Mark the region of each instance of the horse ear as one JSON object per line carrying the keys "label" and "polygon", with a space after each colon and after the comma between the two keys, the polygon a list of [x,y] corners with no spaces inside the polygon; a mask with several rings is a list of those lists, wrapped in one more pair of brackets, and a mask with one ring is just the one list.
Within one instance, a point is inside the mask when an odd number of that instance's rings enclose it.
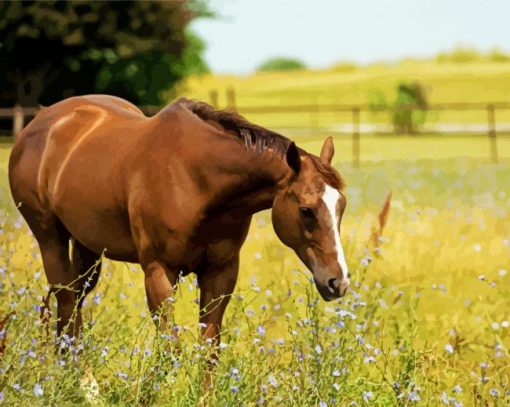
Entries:
{"label": "horse ear", "polygon": [[291,142],[287,149],[286,154],[286,160],[289,166],[289,167],[293,169],[295,173],[299,173],[301,166],[301,162],[298,149],[294,142]]}
{"label": "horse ear", "polygon": [[334,146],[333,141],[331,136],[329,136],[324,142],[324,143],[321,150],[320,157],[322,162],[326,164],[331,164],[332,159],[334,154]]}

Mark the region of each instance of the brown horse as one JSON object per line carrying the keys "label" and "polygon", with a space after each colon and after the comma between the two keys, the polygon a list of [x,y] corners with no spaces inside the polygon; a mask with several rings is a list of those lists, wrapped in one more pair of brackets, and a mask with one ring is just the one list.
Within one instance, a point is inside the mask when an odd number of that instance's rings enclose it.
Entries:
{"label": "brown horse", "polygon": [[[146,293],[150,310],[158,315],[163,326],[170,310],[162,307],[172,295],[180,274],[196,273],[200,290],[200,319],[205,337],[218,341],[223,314],[237,280],[240,249],[247,235],[252,214],[271,207],[274,229],[282,242],[293,249],[312,272],[319,292],[326,301],[343,296],[349,284],[349,275],[340,242],[339,225],[347,201],[341,192],[342,180],[330,164],[335,150],[330,137],[325,141],[319,158],[300,149],[287,138],[249,122],[234,112],[216,111],[204,103],[181,99],[150,118],[145,117],[137,107],[119,98],[101,95],[72,97],[45,109],[18,135],[10,157],[9,168],[10,187],[15,201],[38,241],[47,278],[58,303],[57,334],[78,335],[81,323],[80,309],[83,299],[97,283],[102,255],[110,259],[140,263],[144,271]],[[69,257],[70,240],[73,252]]]}

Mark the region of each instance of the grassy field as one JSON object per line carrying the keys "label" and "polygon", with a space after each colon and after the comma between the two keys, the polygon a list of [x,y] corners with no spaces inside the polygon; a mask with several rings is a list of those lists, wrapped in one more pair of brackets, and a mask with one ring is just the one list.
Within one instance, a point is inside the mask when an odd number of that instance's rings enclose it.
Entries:
{"label": "grassy field", "polygon": [[[0,343],[7,344],[0,361],[0,399],[6,405],[202,405],[298,405],[315,406],[352,405],[507,405],[510,400],[510,302],[510,150],[508,142],[501,143],[501,164],[488,164],[486,140],[472,137],[448,138],[392,138],[368,137],[362,141],[362,165],[360,169],[351,168],[349,140],[337,139],[336,165],[347,181],[348,206],[341,229],[353,283],[346,298],[327,304],[318,298],[309,275],[292,252],[281,245],[273,232],[268,211],[256,215],[242,253],[240,279],[227,313],[220,361],[216,370],[215,387],[204,397],[200,397],[200,372],[205,363],[207,348],[198,338],[198,293],[193,275],[182,280],[177,293],[176,339],[158,338],[146,306],[142,272],[137,266],[107,261],[98,286],[84,306],[85,336],[79,356],[58,356],[53,351],[53,331],[48,336],[39,318],[40,303],[48,288],[41,265],[37,245],[10,202],[5,173],[9,144],[0,147],[0,319],[12,315],[0,333]],[[374,251],[369,238],[383,200],[391,189],[393,196],[389,219],[379,251]],[[100,395],[92,400],[81,382],[85,371],[92,371],[98,382]],[[320,146],[319,138],[303,139],[300,144],[316,154]],[[162,348],[180,345],[181,353],[165,353]]]}
{"label": "grassy field", "polygon": [[[510,63],[478,63],[460,64],[410,61],[396,64],[376,64],[349,71],[332,69],[328,70],[309,70],[290,72],[261,73],[243,76],[221,75],[197,77],[189,80],[182,90],[183,95],[209,100],[209,91],[214,90],[219,92],[219,106],[226,106],[226,89],[230,87],[236,90],[236,103],[242,112],[243,107],[288,105],[329,104],[367,104],[377,92],[384,94],[388,102],[394,101],[398,84],[403,81],[407,82],[418,81],[426,87],[430,104],[468,102],[477,103],[500,102],[510,102]],[[326,127],[340,123],[351,123],[351,113],[340,113],[334,114],[322,112],[318,114],[248,114],[250,120],[272,127]],[[464,111],[430,112],[427,117],[427,123],[486,123],[486,111]],[[362,122],[389,123],[388,113],[373,114],[366,112],[362,114]],[[510,110],[497,111],[497,122],[510,122]]]}

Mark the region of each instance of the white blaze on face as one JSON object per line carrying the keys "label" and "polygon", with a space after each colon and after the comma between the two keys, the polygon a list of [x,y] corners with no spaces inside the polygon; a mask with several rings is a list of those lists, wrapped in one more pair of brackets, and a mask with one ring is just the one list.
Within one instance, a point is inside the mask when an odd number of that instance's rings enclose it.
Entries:
{"label": "white blaze on face", "polygon": [[335,246],[337,254],[337,260],[342,270],[342,282],[346,282],[349,283],[348,274],[348,269],[340,239],[339,231],[338,227],[339,221],[337,211],[337,204],[341,196],[340,192],[334,188],[326,184],[324,193],[322,198],[328,210],[330,217],[331,215],[332,232],[334,236]]}

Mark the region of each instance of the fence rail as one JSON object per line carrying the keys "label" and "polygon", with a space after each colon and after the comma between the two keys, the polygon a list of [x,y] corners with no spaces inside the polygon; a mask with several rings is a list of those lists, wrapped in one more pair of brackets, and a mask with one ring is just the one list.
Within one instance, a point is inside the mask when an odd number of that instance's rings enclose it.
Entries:
{"label": "fence rail", "polygon": [[[305,104],[301,105],[277,105],[237,107],[237,110],[243,114],[257,114],[306,113],[315,118],[314,123],[318,122],[318,114],[323,113],[351,113],[351,125],[350,132],[352,139],[352,162],[354,167],[359,167],[360,161],[361,116],[362,112],[370,113],[379,112],[392,112],[391,108],[382,106],[376,107],[365,104],[354,105],[338,104]],[[490,158],[493,163],[499,162],[497,142],[497,129],[496,114],[498,110],[510,110],[510,102],[472,103],[461,102],[459,103],[444,103],[428,105],[424,111],[430,112],[459,111],[485,111],[487,120],[485,132],[489,141]],[[41,107],[22,107],[17,105],[10,108],[0,108],[0,118],[12,119],[12,133],[15,135],[23,129],[27,117],[34,117]],[[227,89],[227,104],[232,107],[236,107],[236,96],[233,89]],[[140,109],[146,114],[153,115],[160,110],[160,106],[145,106]],[[210,101],[213,106],[218,107],[218,91],[210,91]],[[418,108],[411,106],[401,106],[400,110],[415,110]]]}

